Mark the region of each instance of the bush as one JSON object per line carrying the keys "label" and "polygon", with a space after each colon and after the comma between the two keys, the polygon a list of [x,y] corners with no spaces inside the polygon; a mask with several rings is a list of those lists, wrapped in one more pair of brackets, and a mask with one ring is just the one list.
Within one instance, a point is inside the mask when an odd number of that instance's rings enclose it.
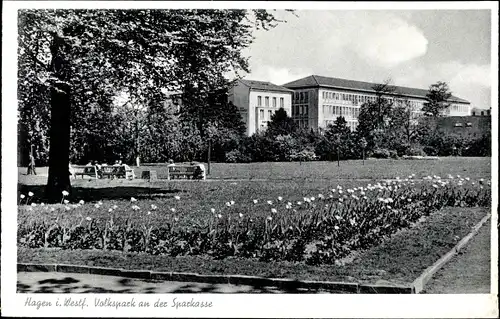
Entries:
{"label": "bush", "polygon": [[394,150],[389,150],[390,158],[395,159],[399,159],[398,152]]}
{"label": "bush", "polygon": [[381,158],[386,159],[390,157],[390,153],[389,150],[381,148],[377,148],[372,151],[371,157],[376,158]]}
{"label": "bush", "polygon": [[251,162],[251,157],[248,155],[243,153],[239,150],[233,150],[225,154],[225,161],[228,163],[246,163]]}
{"label": "bush", "polygon": [[438,150],[435,148],[431,146],[427,146],[423,147],[423,150],[427,155],[432,156],[437,156],[438,154]]}
{"label": "bush", "polygon": [[406,155],[413,156],[427,156],[426,152],[419,146],[412,146],[407,150]]}
{"label": "bush", "polygon": [[317,157],[315,153],[311,150],[306,149],[299,152],[294,152],[290,155],[290,159],[293,161],[312,161],[317,160]]}

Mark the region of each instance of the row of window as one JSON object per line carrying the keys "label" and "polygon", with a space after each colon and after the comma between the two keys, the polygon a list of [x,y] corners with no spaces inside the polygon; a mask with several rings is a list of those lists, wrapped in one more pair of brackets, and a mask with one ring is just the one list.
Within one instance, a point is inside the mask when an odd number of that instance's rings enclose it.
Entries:
{"label": "row of window", "polygon": [[470,108],[466,105],[453,105],[450,107],[452,112],[453,111],[464,113],[468,113],[469,109]]}
{"label": "row of window", "polygon": [[[356,121],[347,121],[346,124],[349,128],[351,131],[355,131],[358,125],[358,122]],[[336,120],[325,120],[324,123],[325,128],[329,126],[327,125],[334,125],[335,121]]]}
{"label": "row of window", "polygon": [[300,128],[308,128],[308,120],[306,119],[295,119],[294,121],[297,127]]}
{"label": "row of window", "polygon": [[308,105],[293,105],[292,108],[292,117],[296,116],[300,116],[301,115],[306,116],[308,115],[308,111],[309,107]]}
{"label": "row of window", "polygon": [[[259,113],[258,120],[260,121],[265,120],[265,112],[262,108],[260,111],[259,109]],[[267,113],[267,120],[271,120],[271,116],[276,112],[272,110],[268,110]]]}
{"label": "row of window", "polygon": [[[345,101],[350,102],[353,104],[360,104],[368,102],[375,102],[377,98],[376,96],[372,96],[356,94],[343,93],[329,92],[323,92],[322,94],[323,100],[328,100]],[[411,107],[423,107],[423,101],[408,101]],[[404,100],[402,99],[390,97],[385,98],[392,102],[396,100],[401,102]]]}
{"label": "row of window", "polygon": [[293,103],[304,102],[304,103],[308,103],[309,96],[309,92],[305,91],[303,92],[295,92],[293,96]]}
{"label": "row of window", "polygon": [[360,115],[359,114],[360,109],[358,108],[345,106],[331,105],[323,105],[323,115],[342,116],[347,117],[356,118]]}
{"label": "row of window", "polygon": [[[257,104],[260,108],[262,105],[262,96],[257,96]],[[267,107],[271,106],[269,105],[270,101],[270,97],[269,96],[265,96],[265,106]],[[272,99],[272,107],[277,107],[277,99],[278,98],[274,97]],[[284,108],[284,99],[282,96],[280,99],[280,108]]]}

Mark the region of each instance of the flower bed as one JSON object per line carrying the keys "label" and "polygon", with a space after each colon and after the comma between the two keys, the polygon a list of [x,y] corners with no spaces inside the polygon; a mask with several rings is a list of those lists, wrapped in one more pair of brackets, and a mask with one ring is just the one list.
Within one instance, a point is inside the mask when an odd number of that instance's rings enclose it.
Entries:
{"label": "flower bed", "polygon": [[[445,180],[436,176],[427,178],[423,181],[413,181],[413,175],[406,179],[346,189],[338,186],[324,194],[307,197],[300,201],[290,202],[283,198],[250,200],[253,208],[246,207],[244,211],[233,201],[226,202],[195,219],[183,219],[181,215],[174,215],[176,208],[157,207],[154,203],[138,201],[133,198],[127,207],[98,203],[92,205],[81,202],[72,205],[63,198],[60,205],[21,206],[19,216],[18,245],[32,248],[51,247],[66,249],[97,249],[133,252],[144,252],[155,255],[182,256],[206,255],[219,259],[232,256],[257,259],[263,261],[303,261],[311,265],[330,264],[354,251],[376,245],[398,230],[409,227],[421,218],[446,206],[474,207],[490,205],[491,191],[490,183],[483,180],[476,181],[450,176]],[[27,195],[21,199],[21,204],[26,204],[31,196]],[[178,209],[182,210],[182,198],[177,197]],[[120,213],[125,218],[113,218],[109,215]],[[93,211],[92,218],[87,213]],[[46,216],[56,216],[55,220]]]}

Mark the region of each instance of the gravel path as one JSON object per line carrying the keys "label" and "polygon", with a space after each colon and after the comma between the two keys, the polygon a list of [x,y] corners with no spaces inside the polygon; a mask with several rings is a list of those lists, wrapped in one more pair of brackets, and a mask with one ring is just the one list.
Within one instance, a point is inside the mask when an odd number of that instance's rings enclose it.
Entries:
{"label": "gravel path", "polygon": [[491,247],[490,243],[491,237],[491,219],[481,227],[478,233],[465,248],[462,252],[453,257],[442,269],[438,271],[428,283],[423,293],[432,294],[452,294],[475,293],[490,293],[490,287]]}

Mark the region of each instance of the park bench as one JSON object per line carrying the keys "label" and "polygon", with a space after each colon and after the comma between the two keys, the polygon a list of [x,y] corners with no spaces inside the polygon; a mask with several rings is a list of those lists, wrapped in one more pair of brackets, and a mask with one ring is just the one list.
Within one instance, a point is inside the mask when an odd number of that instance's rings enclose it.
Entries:
{"label": "park bench", "polygon": [[[196,169],[199,167],[196,165],[187,165],[177,164],[174,166],[168,166],[167,169],[167,178],[168,180],[177,179],[194,179],[196,174]],[[205,179],[204,176],[203,177],[198,179]]]}
{"label": "park bench", "polygon": [[83,179],[85,177],[83,176],[87,176],[98,179],[99,177],[98,171],[97,170],[95,166],[90,166],[80,167],[76,166],[74,167],[75,173],[75,177],[79,177],[77,176],[81,175]]}
{"label": "park bench", "polygon": [[133,179],[135,178],[135,174],[133,169],[132,169],[126,165],[123,165],[119,166],[103,166],[101,170],[102,170],[102,175],[103,177],[112,178],[120,178]]}

